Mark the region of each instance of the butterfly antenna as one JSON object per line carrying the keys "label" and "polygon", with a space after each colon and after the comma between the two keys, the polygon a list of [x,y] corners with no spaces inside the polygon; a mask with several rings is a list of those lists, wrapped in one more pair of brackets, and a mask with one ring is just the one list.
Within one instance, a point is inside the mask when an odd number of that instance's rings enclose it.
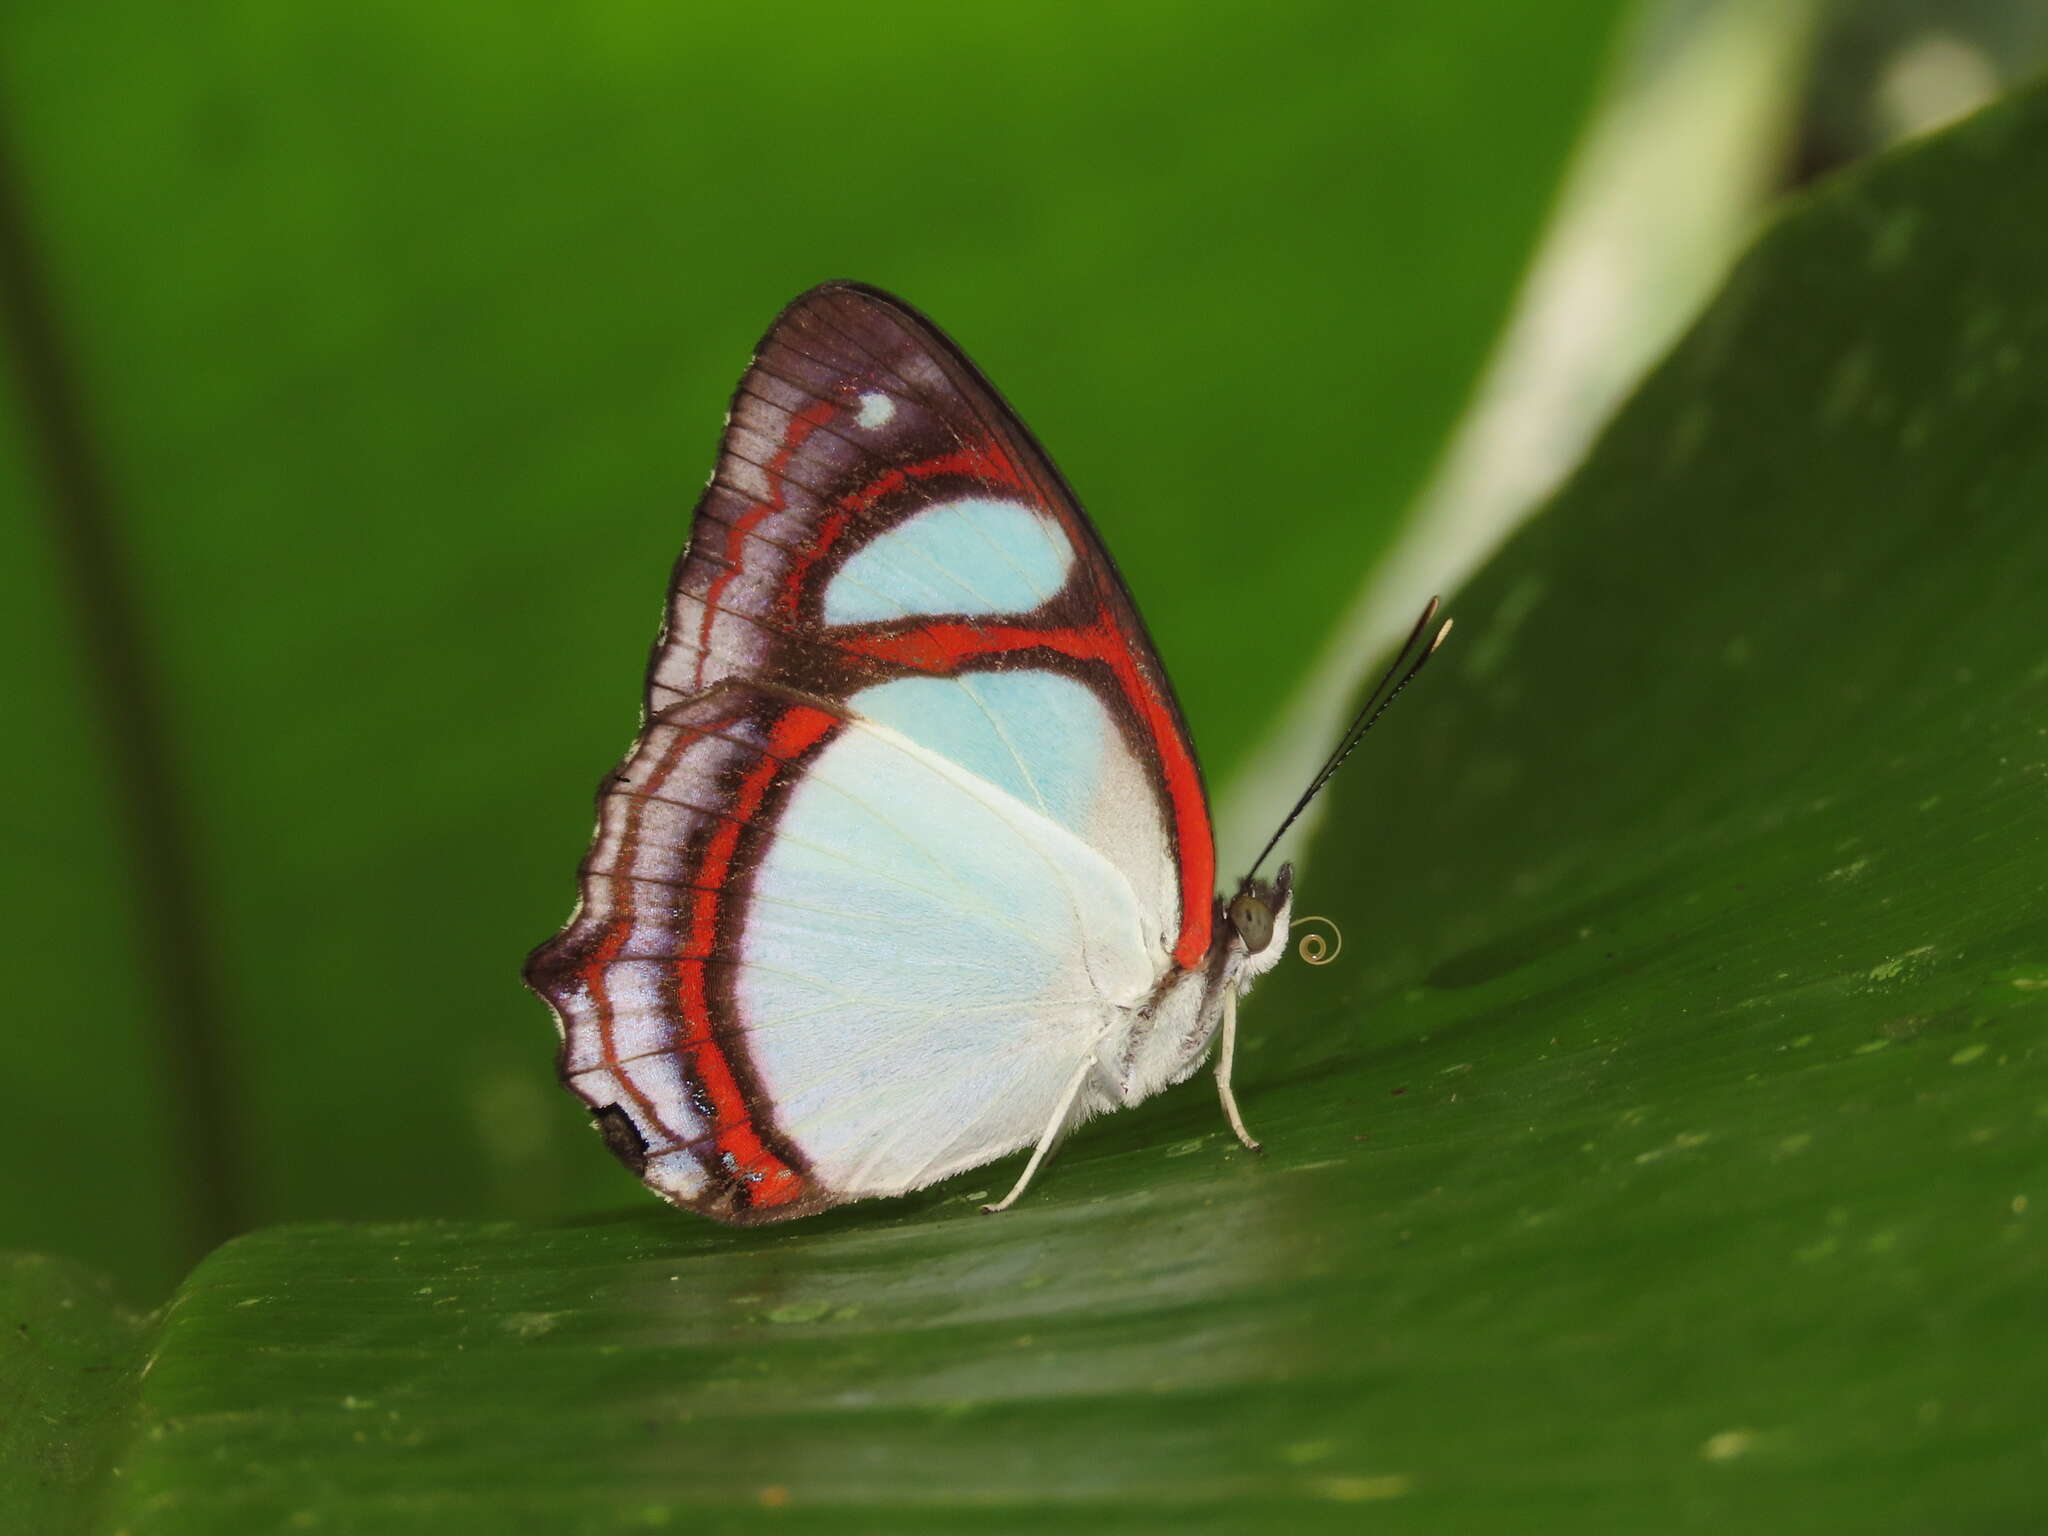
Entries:
{"label": "butterfly antenna", "polygon": [[1253,863],[1250,871],[1255,874],[1286,832],[1337,771],[1366,734],[1417,675],[1449,634],[1453,621],[1448,619],[1423,641],[1439,608],[1439,598],[1432,597],[1384,674],[1366,696],[1362,706],[1332,752]]}

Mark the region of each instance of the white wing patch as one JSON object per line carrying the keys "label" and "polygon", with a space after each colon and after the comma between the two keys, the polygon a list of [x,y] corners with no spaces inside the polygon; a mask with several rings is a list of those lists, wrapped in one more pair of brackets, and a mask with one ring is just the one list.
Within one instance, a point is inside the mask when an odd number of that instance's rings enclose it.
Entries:
{"label": "white wing patch", "polygon": [[1044,515],[1020,503],[988,498],[965,498],[932,506],[874,538],[855,553],[825,587],[824,622],[839,625],[939,614],[1020,614],[1032,611],[1055,596],[1066,582],[1074,554],[1066,539]]}
{"label": "white wing patch", "polygon": [[876,391],[866,391],[858,396],[857,424],[864,429],[873,430],[886,425],[895,418],[896,412],[895,402],[887,395]]}
{"label": "white wing patch", "polygon": [[1078,1065],[1150,990],[1165,966],[1130,884],[1114,865],[1032,804],[886,727],[858,720],[815,760],[779,817],[776,836],[754,874],[736,989],[747,1051],[784,1132],[803,1152],[821,1183],[846,1196],[903,1192],[1035,1141]]}

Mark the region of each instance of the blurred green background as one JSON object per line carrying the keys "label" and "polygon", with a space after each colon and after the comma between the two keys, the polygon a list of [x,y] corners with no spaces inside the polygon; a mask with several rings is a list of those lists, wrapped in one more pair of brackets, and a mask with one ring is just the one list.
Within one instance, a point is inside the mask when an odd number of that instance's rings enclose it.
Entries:
{"label": "blurred green background", "polygon": [[[0,1068],[0,1243],[88,1260],[145,1303],[229,1233],[293,1217],[556,1216],[635,1200],[552,1079],[546,1014],[517,984],[521,956],[565,917],[595,781],[631,736],[641,665],[731,385],[762,325],[801,287],[839,275],[891,287],[939,318],[999,382],[1063,464],[1114,547],[1172,669],[1215,789],[1230,781],[1394,538],[1477,387],[1573,155],[1603,104],[1741,5],[1423,3],[1069,7],[584,5],[545,12],[451,4],[161,6],[30,1],[0,20],[8,372],[0,446],[12,837],[1,893],[14,963]],[[2039,50],[2015,7],[1843,7],[1808,38],[1800,6],[1760,25],[1796,58],[1760,182],[1802,180],[1921,124],[1893,76],[1938,9],[1961,40],[1964,105]]]}

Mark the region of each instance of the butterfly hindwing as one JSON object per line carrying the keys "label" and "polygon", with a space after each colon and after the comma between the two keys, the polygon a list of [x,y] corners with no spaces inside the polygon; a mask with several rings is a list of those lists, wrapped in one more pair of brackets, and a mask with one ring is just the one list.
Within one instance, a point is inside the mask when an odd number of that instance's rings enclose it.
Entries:
{"label": "butterfly hindwing", "polygon": [[528,969],[563,1024],[565,1071],[615,1146],[665,1196],[730,1221],[779,1220],[854,1196],[913,1188],[1031,1141],[1111,1010],[1136,1006],[1166,970],[1198,967],[1209,952],[1214,856],[1198,768],[1168,682],[1111,561],[1050,461],[979,373],[929,322],[875,290],[833,283],[801,297],[773,325],[739,387],[649,669],[647,729],[604,792],[578,916]]}

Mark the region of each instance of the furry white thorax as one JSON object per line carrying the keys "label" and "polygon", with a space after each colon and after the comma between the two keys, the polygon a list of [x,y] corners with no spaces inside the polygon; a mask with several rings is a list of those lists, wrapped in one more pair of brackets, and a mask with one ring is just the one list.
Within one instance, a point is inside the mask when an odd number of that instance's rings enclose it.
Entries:
{"label": "furry white thorax", "polygon": [[1097,1054],[1099,1069],[1084,1101],[1087,1115],[1119,1105],[1129,1107],[1192,1075],[1205,1061],[1222,1021],[1227,993],[1245,994],[1257,977],[1272,969],[1286,953],[1292,902],[1292,890],[1275,914],[1272,938],[1258,954],[1250,953],[1222,911],[1216,914],[1225,947],[1220,978],[1208,967],[1179,974],[1150,1007],[1129,1010],[1103,1040]]}

